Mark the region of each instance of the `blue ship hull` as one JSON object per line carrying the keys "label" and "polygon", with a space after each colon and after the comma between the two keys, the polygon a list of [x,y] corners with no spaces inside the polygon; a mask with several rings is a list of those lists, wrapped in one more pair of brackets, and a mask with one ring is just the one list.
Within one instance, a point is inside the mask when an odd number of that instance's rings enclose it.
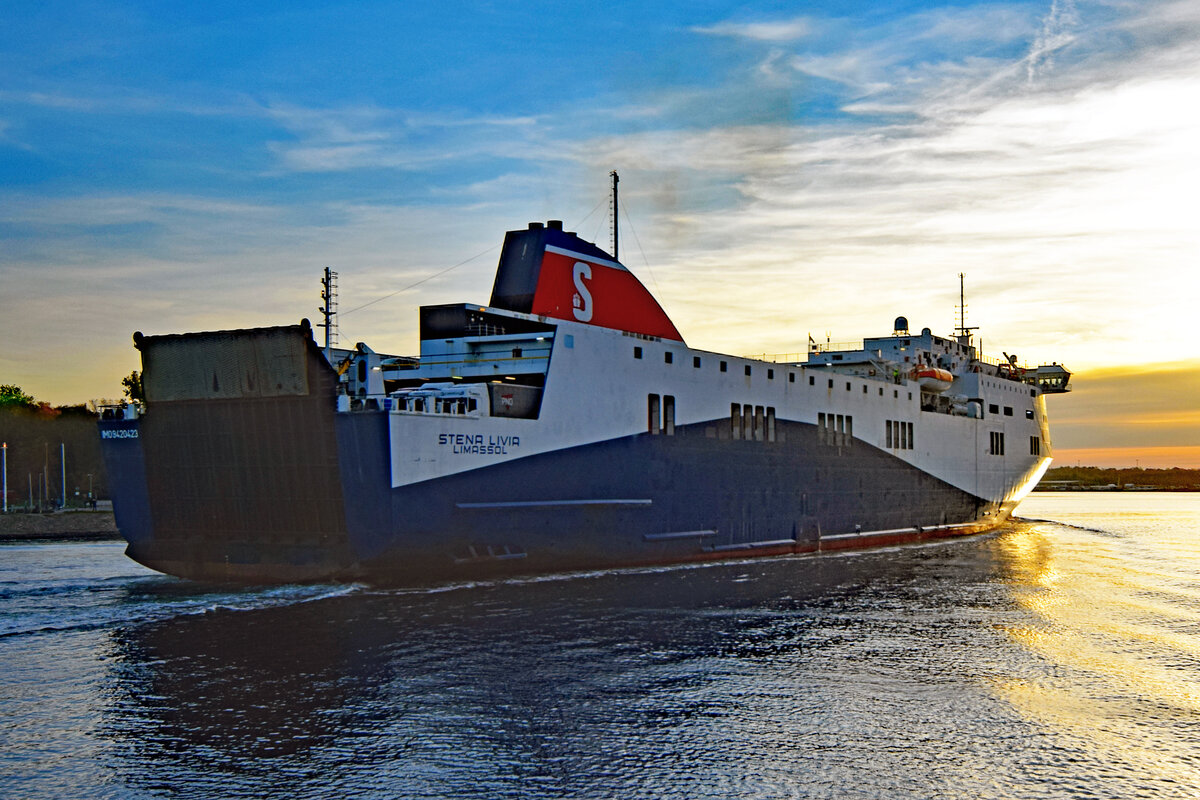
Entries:
{"label": "blue ship hull", "polygon": [[[155,446],[157,413],[132,421],[102,422],[104,453],[115,495],[118,526],[129,542],[128,555],[153,569],[196,580],[267,582],[366,580],[385,583],[418,583],[526,573],[633,566],[886,545],[977,532],[1000,523],[1008,510],[945,483],[862,441],[840,447],[822,443],[815,426],[779,420],[783,444],[713,439],[709,424],[682,425],[671,438],[642,434],[560,450],[397,488],[389,486],[387,413],[328,414],[322,423],[300,432],[288,425],[288,414],[251,413],[238,424],[246,403],[231,403],[227,409],[206,407],[203,414],[225,431],[240,430],[236,446],[216,462],[193,461],[181,469],[178,451]],[[289,470],[259,463],[263,454],[277,454],[288,439],[299,454],[328,432],[336,443],[335,469]],[[205,439],[190,407],[175,411],[198,442]],[[262,469],[288,473],[264,482]],[[137,437],[112,435],[110,431],[137,431]]]}

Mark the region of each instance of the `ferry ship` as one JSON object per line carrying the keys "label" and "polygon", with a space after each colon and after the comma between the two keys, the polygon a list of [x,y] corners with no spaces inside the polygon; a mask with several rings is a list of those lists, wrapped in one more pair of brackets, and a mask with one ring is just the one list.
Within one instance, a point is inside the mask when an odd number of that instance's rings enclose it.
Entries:
{"label": "ferry ship", "polygon": [[145,402],[108,411],[98,423],[117,521],[131,558],[155,570],[189,579],[259,583],[341,580],[412,583],[866,548],[983,532],[1002,523],[1048,468],[1052,454],[1044,396],[1069,391],[1070,372],[1057,363],[1023,370],[1013,358],[985,359],[964,324],[950,336],[911,332],[901,316],[890,333],[844,347],[810,342],[802,359],[739,357],[690,348],[651,293],[617,258],[552,221],[507,232],[488,304],[426,305],[419,310],[420,355],[384,355],[361,343],[349,350],[329,345],[332,285],[327,282],[324,349],[307,319],[294,326],[133,337],[142,359]]}

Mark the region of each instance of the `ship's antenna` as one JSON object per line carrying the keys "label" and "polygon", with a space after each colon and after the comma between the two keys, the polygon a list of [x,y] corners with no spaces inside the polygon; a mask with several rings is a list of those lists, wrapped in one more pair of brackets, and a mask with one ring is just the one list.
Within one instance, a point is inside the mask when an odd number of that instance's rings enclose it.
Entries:
{"label": "ship's antenna", "polygon": [[965,345],[970,343],[971,331],[978,329],[978,326],[970,327],[966,326],[966,321],[967,307],[965,303],[964,273],[959,273],[960,285],[959,322],[957,333],[957,337],[960,343]]}
{"label": "ship's antenna", "polygon": [[325,355],[328,362],[332,363],[331,354],[331,347],[337,343],[337,281],[338,273],[326,267],[323,275],[321,297],[323,304],[318,310],[323,315],[323,322],[318,324],[325,329]]}
{"label": "ship's antenna", "polygon": [[612,181],[611,183],[612,189],[611,201],[612,205],[612,256],[615,261],[619,261],[618,213],[618,187],[619,177],[617,172],[614,169],[610,174]]}
{"label": "ship's antenna", "polygon": [[959,324],[960,333],[965,327],[966,317],[964,273],[959,272],[960,284]]}

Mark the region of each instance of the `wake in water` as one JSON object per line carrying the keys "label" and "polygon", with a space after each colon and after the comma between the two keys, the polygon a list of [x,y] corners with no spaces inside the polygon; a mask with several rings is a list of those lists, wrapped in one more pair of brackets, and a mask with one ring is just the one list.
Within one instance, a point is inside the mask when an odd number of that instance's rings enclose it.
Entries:
{"label": "wake in water", "polygon": [[1013,523],[1030,523],[1051,524],[1099,534],[1109,536],[1118,537],[1121,535],[1116,532],[1093,527],[1085,526],[1059,520],[1024,517],[1012,517]]}
{"label": "wake in water", "polygon": [[0,571],[0,639],[137,625],[180,616],[190,616],[223,611],[248,611],[318,601],[363,590],[358,584],[280,586],[239,588],[199,584],[157,575],[128,562],[117,543],[66,544],[55,543],[4,547],[3,566]]}

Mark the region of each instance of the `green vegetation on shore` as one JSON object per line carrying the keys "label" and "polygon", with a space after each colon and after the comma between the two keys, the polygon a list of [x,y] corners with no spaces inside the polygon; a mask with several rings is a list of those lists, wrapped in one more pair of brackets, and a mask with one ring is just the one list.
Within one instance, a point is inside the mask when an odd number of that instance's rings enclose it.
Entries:
{"label": "green vegetation on shore", "polygon": [[1062,466],[1050,468],[1036,488],[1040,490],[1065,490],[1128,489],[1168,491],[1200,491],[1200,470],[1176,468],[1161,469],[1125,468],[1104,468],[1085,466]]}

